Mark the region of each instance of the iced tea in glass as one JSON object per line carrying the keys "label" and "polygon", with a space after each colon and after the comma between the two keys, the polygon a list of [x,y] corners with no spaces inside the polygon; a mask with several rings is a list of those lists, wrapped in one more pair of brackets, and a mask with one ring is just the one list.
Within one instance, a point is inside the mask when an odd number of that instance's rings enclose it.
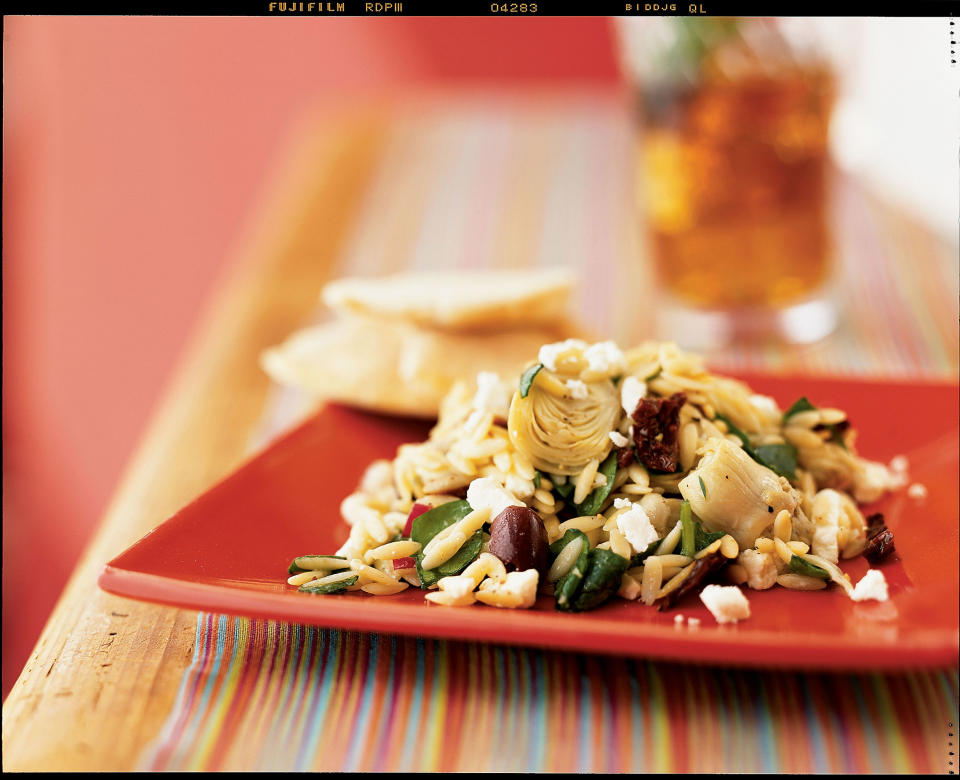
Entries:
{"label": "iced tea in glass", "polygon": [[[703,313],[722,313],[736,324],[735,332],[779,330],[779,314],[817,302],[830,273],[832,249],[828,227],[828,132],[835,82],[827,63],[805,51],[794,50],[775,20],[743,20],[663,18],[628,20],[648,23],[640,57],[647,57],[638,89],[641,122],[638,134],[637,175],[652,261],[663,291],[675,305]],[[809,310],[810,322],[794,316],[792,331],[778,334],[796,342],[820,339],[834,324],[821,308]]]}

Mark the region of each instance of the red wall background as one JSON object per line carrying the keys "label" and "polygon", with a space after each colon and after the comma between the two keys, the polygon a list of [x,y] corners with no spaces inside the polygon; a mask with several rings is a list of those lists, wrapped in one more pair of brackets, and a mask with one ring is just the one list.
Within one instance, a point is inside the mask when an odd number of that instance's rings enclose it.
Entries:
{"label": "red wall background", "polygon": [[606,84],[618,79],[609,21],[602,19],[241,19],[8,17],[4,18],[3,348],[3,696],[12,686],[87,539],[92,532],[217,280],[225,273],[243,221],[249,218],[290,123],[316,97],[453,83],[463,88],[536,82]]}

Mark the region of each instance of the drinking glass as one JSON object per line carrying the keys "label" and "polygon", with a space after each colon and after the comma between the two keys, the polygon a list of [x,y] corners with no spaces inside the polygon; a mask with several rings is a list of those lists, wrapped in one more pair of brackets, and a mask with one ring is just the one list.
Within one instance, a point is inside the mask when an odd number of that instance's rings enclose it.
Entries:
{"label": "drinking glass", "polygon": [[773,338],[797,344],[823,339],[836,325],[836,309],[828,293],[833,253],[829,227],[828,134],[835,89],[834,74],[817,45],[815,30],[798,19],[643,18],[618,19],[621,59],[637,95],[638,123],[636,164],[639,201],[653,267],[659,282],[659,334],[691,347],[720,346],[734,341]]}

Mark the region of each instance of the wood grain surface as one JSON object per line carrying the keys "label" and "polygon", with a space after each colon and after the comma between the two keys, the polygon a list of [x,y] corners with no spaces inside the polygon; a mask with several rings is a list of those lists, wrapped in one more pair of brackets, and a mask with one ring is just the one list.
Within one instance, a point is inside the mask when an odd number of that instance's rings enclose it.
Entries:
{"label": "wood grain surface", "polygon": [[369,105],[334,112],[318,107],[294,133],[290,152],[266,198],[260,219],[241,240],[237,261],[207,314],[132,461],[94,539],[80,561],[19,678],[3,706],[3,769],[11,771],[121,771],[135,769],[141,751],[156,735],[173,704],[178,685],[193,651],[197,613],[128,600],[100,591],[95,582],[103,564],[241,463],[250,434],[261,412],[269,381],[257,364],[261,350],[282,340],[316,310],[318,291],[330,274],[353,212],[376,165],[386,127],[383,114]]}

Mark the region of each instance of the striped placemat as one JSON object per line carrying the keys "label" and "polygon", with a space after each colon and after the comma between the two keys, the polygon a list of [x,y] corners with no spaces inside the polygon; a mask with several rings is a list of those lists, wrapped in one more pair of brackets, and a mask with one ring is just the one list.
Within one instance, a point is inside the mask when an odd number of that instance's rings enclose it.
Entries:
{"label": "striped placemat", "polygon": [[951,723],[957,724],[957,672],[874,675],[795,674],[719,669],[467,643],[437,641],[343,631],[205,614],[198,621],[195,652],[170,719],[142,768],[170,770],[660,772],[756,772],[947,773]]}
{"label": "striped placemat", "polygon": [[[829,675],[721,669],[489,645],[367,634],[202,613],[198,618],[194,654],[168,719],[142,758],[141,769],[233,770],[735,772],[951,772],[958,715],[958,671],[893,675]],[[582,97],[523,105],[482,101],[420,105],[394,122],[379,168],[350,230],[336,273],[373,276],[401,268],[569,265],[585,278],[575,303],[587,327],[626,343],[656,335],[651,302],[654,298],[636,231],[629,165],[632,141],[628,110],[614,98]],[[872,376],[957,377],[958,273],[956,251],[839,180],[836,201],[838,257],[837,296],[843,303],[843,325],[832,338],[811,348],[731,348],[711,356],[712,365],[736,370],[757,369]],[[309,404],[295,393],[274,389],[251,447],[258,448],[298,417]]]}

